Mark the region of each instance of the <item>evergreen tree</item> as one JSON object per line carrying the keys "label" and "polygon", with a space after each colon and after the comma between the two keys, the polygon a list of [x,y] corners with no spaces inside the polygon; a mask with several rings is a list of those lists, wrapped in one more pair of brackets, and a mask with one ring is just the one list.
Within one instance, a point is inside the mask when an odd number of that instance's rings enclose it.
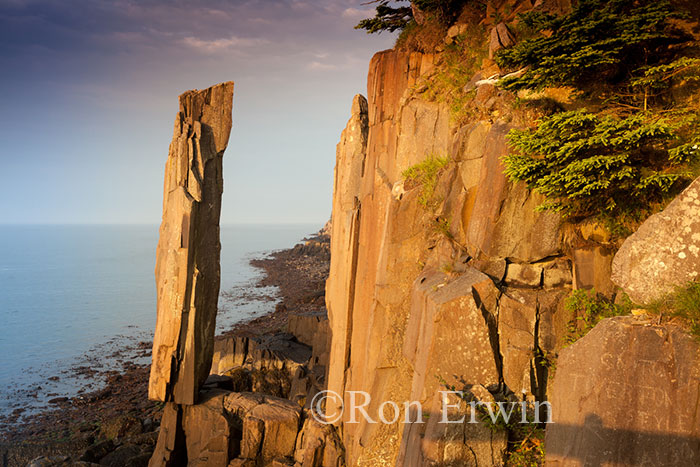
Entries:
{"label": "evergreen tree", "polygon": [[536,129],[512,131],[508,137],[515,152],[505,157],[506,174],[514,180],[524,180],[529,187],[545,195],[548,201],[539,208],[561,211],[568,217],[581,218],[592,216],[619,217],[641,213],[654,204],[662,202],[668,194],[677,192],[687,181],[690,174],[684,165],[697,154],[697,147],[681,145],[677,134],[679,123],[641,113],[622,118],[616,116],[589,112],[584,109],[559,113],[542,120]]}
{"label": "evergreen tree", "polygon": [[[355,27],[355,29],[365,29],[370,34],[385,31],[393,32],[397,30],[401,30],[406,27],[413,17],[411,6],[405,6],[395,7],[390,0],[375,1],[370,3],[379,3],[376,8],[376,14],[374,17],[361,20]],[[398,0],[402,3],[405,3],[405,0]]]}
{"label": "evergreen tree", "polygon": [[[375,0],[368,3],[377,3],[376,12],[375,17],[364,19],[354,27],[357,29],[365,29],[369,33],[380,33],[383,31],[387,31],[391,32],[404,29],[413,19],[413,12],[410,5],[405,6],[406,3],[412,3],[407,0]],[[440,22],[444,24],[449,24],[454,20],[468,0],[413,0],[413,4],[420,10],[429,15],[431,20]],[[401,6],[394,6],[397,4],[401,4]]]}
{"label": "evergreen tree", "polygon": [[694,98],[700,78],[700,59],[685,54],[699,51],[681,45],[686,37],[670,25],[671,18],[684,16],[667,1],[581,0],[570,14],[558,17],[537,13],[526,15],[523,22],[535,32],[535,36],[499,53],[496,60],[503,67],[527,67],[524,74],[499,81],[499,86],[511,89],[540,89],[553,86],[573,86],[579,97],[594,105],[594,112],[583,109],[555,114],[541,119],[533,129],[512,131],[509,138],[513,152],[504,158],[506,173],[512,180],[521,180],[548,199],[540,208],[560,211],[571,220],[593,216],[613,221],[609,225],[621,225],[642,220],[687,185],[694,175],[693,166],[700,153],[700,118]]}
{"label": "evergreen tree", "polygon": [[524,16],[523,21],[536,35],[512,47],[501,50],[495,59],[501,68],[528,68],[522,76],[505,80],[500,85],[505,88],[516,89],[567,85],[585,87],[587,83],[598,81],[602,78],[612,81],[624,79],[626,71],[636,68],[651,59],[657,60],[667,54],[668,45],[683,40],[683,36],[670,26],[669,19],[684,16],[672,7],[668,0],[580,0],[571,13],[563,16],[548,15],[537,12]]}

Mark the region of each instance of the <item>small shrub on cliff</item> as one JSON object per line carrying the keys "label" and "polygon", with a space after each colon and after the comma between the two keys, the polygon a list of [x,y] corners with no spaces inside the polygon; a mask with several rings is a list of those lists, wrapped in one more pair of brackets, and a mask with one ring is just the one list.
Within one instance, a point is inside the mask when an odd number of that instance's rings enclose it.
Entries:
{"label": "small shrub on cliff", "polygon": [[649,306],[650,311],[654,312],[662,316],[666,316],[674,318],[678,318],[686,324],[691,334],[700,341],[700,282],[689,282],[688,284],[678,287],[671,293]]}
{"label": "small shrub on cliff", "polygon": [[449,217],[440,217],[436,218],[434,223],[435,231],[450,240],[454,240],[454,237],[451,231],[451,222]]}
{"label": "small shrub on cliff", "polygon": [[438,48],[444,44],[444,38],[446,34],[447,28],[444,24],[433,21],[420,25],[413,20],[403,29],[396,39],[395,48],[399,50],[426,53],[434,53]]}
{"label": "small shrub on cliff", "polygon": [[617,304],[608,300],[593,289],[591,290],[577,289],[566,299],[565,306],[576,317],[568,324],[568,333],[566,337],[566,344],[571,344],[583,337],[597,324],[603,319],[612,317],[625,315],[630,313],[633,307],[631,301],[625,297],[622,304]]}
{"label": "small shrub on cliff", "polygon": [[433,199],[439,175],[442,169],[446,167],[449,161],[447,156],[442,157],[431,154],[426,159],[419,163],[406,169],[402,172],[402,176],[409,185],[421,185],[421,193],[419,197],[419,203],[426,208],[431,208],[435,204],[440,204]]}
{"label": "small shrub on cliff", "polygon": [[521,436],[522,439],[513,442],[507,455],[506,465],[509,467],[539,467],[544,465],[545,456],[544,441],[545,430],[528,423],[523,430],[527,432]]}
{"label": "small shrub on cliff", "polygon": [[472,102],[477,90],[466,91],[466,86],[479,69],[483,59],[487,56],[488,52],[485,46],[485,31],[481,26],[472,25],[469,33],[458,35],[451,44],[447,45],[435,70],[426,81],[423,96],[429,100],[446,103],[449,107],[451,120],[455,125],[463,124],[474,110]]}
{"label": "small shrub on cliff", "polygon": [[[476,413],[474,417],[493,432],[506,432],[508,436],[508,443],[505,455],[506,461],[505,465],[511,467],[537,467],[543,465],[545,457],[544,444],[544,437],[545,431],[541,423],[537,422],[531,406],[526,406],[526,413],[522,414],[523,406],[517,400],[499,393],[493,394],[495,401],[490,407],[479,404],[475,405]],[[468,385],[460,392],[455,385],[447,383],[444,378],[437,376],[438,381],[446,390],[459,392],[458,396],[468,404],[479,401],[470,390]],[[505,408],[506,416],[497,405],[498,402],[506,402]],[[460,382],[465,384],[464,379]]]}

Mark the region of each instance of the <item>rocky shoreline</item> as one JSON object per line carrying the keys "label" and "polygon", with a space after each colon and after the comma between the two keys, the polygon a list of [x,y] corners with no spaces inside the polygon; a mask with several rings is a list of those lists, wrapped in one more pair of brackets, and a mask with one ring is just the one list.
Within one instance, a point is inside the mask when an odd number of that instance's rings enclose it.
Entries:
{"label": "rocky shoreline", "polygon": [[[149,365],[138,365],[126,361],[123,372],[112,371],[95,374],[104,380],[104,389],[69,398],[60,396],[52,401],[55,408],[48,408],[38,414],[21,418],[22,410],[0,420],[4,428],[0,433],[0,458],[3,467],[33,465],[39,466],[58,465],[95,465],[132,466],[147,465],[157,440],[163,404],[148,400],[148,387]],[[217,342],[239,338],[269,339],[273,336],[288,336],[290,316],[304,316],[325,315],[324,288],[329,269],[330,253],[330,240],[327,234],[320,232],[292,248],[273,252],[266,257],[251,260],[251,265],[265,271],[257,287],[278,286],[280,302],[272,313],[238,324],[217,338]],[[144,342],[139,345],[150,349],[150,343]]]}

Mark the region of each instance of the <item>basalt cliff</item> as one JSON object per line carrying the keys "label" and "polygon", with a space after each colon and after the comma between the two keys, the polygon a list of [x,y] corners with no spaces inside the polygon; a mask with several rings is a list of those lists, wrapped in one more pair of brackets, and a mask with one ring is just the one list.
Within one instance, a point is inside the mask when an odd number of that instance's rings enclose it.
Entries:
{"label": "basalt cliff", "polygon": [[[526,183],[507,176],[503,160],[512,150],[510,131],[526,128],[545,114],[522,105],[523,96],[498,84],[505,74],[492,57],[518,40],[509,22],[516,14],[539,8],[560,16],[572,8],[568,2],[487,2],[494,13],[479,21],[462,14],[430,52],[401,47],[376,54],[370,62],[366,97],[358,95],[351,101],[351,116],[337,146],[330,242],[330,271],[325,290],[326,311],[292,312],[283,328],[263,336],[236,335],[214,341],[211,331],[218,285],[218,214],[221,186],[219,162],[230,123],[229,84],[185,96],[167,168],[163,227],[158,252],[159,310],[150,396],[166,403],[158,444],[149,465],[293,466],[328,467],[348,466],[653,465],[700,465],[700,353],[686,321],[666,317],[644,307],[697,277],[700,246],[700,179],[688,184],[672,201],[625,235],[616,234],[595,216],[572,221],[557,211],[536,209],[547,199]],[[483,51],[462,87],[468,112],[455,115],[454,104],[436,85],[445,74],[451,44],[466,40],[476,23],[486,33],[475,40]],[[565,109],[575,101],[569,89],[548,87],[532,98]],[[515,406],[517,421],[500,423],[484,407]],[[598,300],[578,307],[571,298],[593,289]],[[686,17],[684,26],[697,42],[698,25]],[[297,253],[302,257],[317,246],[309,243]],[[627,296],[637,304],[625,309]]]}

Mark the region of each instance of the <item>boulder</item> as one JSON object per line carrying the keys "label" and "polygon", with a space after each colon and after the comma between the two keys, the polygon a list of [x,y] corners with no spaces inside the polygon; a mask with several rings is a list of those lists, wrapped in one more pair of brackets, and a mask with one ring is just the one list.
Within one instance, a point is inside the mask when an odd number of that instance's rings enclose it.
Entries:
{"label": "boulder", "polygon": [[447,33],[445,39],[445,44],[452,44],[457,36],[463,35],[467,33],[469,29],[469,25],[462,23],[452,25],[449,29],[448,27]]}
{"label": "boulder", "polygon": [[505,281],[509,286],[522,287],[538,287],[542,286],[543,270],[541,266],[533,264],[510,263],[512,264],[508,264]]}
{"label": "boulder", "polygon": [[224,402],[224,407],[229,416],[240,422],[242,434],[240,458],[257,459],[264,463],[268,463],[279,457],[293,457],[300,421],[300,409],[298,405],[288,400],[254,393],[229,393]]}
{"label": "boulder", "polygon": [[48,457],[44,456],[41,456],[30,461],[27,465],[27,467],[50,467],[67,466],[70,464],[70,460],[68,456],[52,456]]}
{"label": "boulder", "polygon": [[666,207],[663,211],[648,218],[633,235],[627,238],[615,256],[612,265],[612,281],[623,289],[633,301],[642,304],[647,304],[658,299],[678,286],[697,279],[700,272],[700,178],[698,178]]}
{"label": "boulder", "polygon": [[233,370],[240,367],[259,370],[286,370],[290,375],[294,373],[298,367],[309,362],[312,355],[312,349],[307,345],[297,342],[293,335],[284,333],[256,337],[232,336],[217,338],[214,347],[211,369],[211,373],[220,375],[229,373]]}
{"label": "boulder", "polygon": [[344,451],[342,444],[334,426],[326,424],[321,424],[311,417],[307,417],[297,438],[294,459],[297,464],[306,467],[339,467],[345,465],[344,458]]}
{"label": "boulder", "polygon": [[[151,454],[146,452],[127,459],[124,461],[126,462],[119,467],[147,467],[149,463]],[[74,465],[73,467],[79,467]]]}
{"label": "boulder", "polygon": [[[149,466],[177,466],[181,465],[202,466],[255,465],[269,465],[277,459],[290,459],[294,457],[297,438],[301,425],[301,410],[297,404],[288,400],[256,393],[236,393],[219,389],[203,391],[200,395],[200,402],[191,406],[177,406],[171,403],[166,405],[159,440]],[[326,436],[322,438],[322,448],[327,439],[335,443],[330,449],[337,449],[336,440]]]}
{"label": "boulder", "polygon": [[80,461],[91,462],[100,462],[98,461],[114,450],[115,446],[113,440],[107,438],[107,440],[97,443],[91,446],[85,450],[79,459]]}
{"label": "boulder", "polygon": [[580,340],[560,352],[556,372],[549,395],[552,406],[552,422],[546,432],[547,465],[694,466],[700,465],[700,421],[697,416],[696,409],[700,394],[700,345],[682,329],[673,325],[659,325],[637,317],[628,316],[605,319]]}
{"label": "boulder", "polygon": [[224,401],[230,392],[222,390],[205,391],[202,397],[202,401],[195,405],[183,407],[182,425],[185,438],[188,466],[219,466],[226,467],[235,450],[235,440],[234,429],[231,425],[224,407]]}
{"label": "boulder", "polygon": [[493,59],[496,52],[501,49],[513,46],[516,42],[515,37],[504,22],[502,22],[491,29],[489,45],[489,58]]}
{"label": "boulder", "polygon": [[220,280],[220,255],[219,222],[223,186],[222,157],[227,145],[232,123],[232,110],[233,82],[226,82],[201,91],[187,91],[179,97],[179,110],[176,116],[173,135],[165,170],[163,214],[156,256],[157,314],[149,388],[149,399],[187,405],[195,404],[198,393],[210,371]]}

